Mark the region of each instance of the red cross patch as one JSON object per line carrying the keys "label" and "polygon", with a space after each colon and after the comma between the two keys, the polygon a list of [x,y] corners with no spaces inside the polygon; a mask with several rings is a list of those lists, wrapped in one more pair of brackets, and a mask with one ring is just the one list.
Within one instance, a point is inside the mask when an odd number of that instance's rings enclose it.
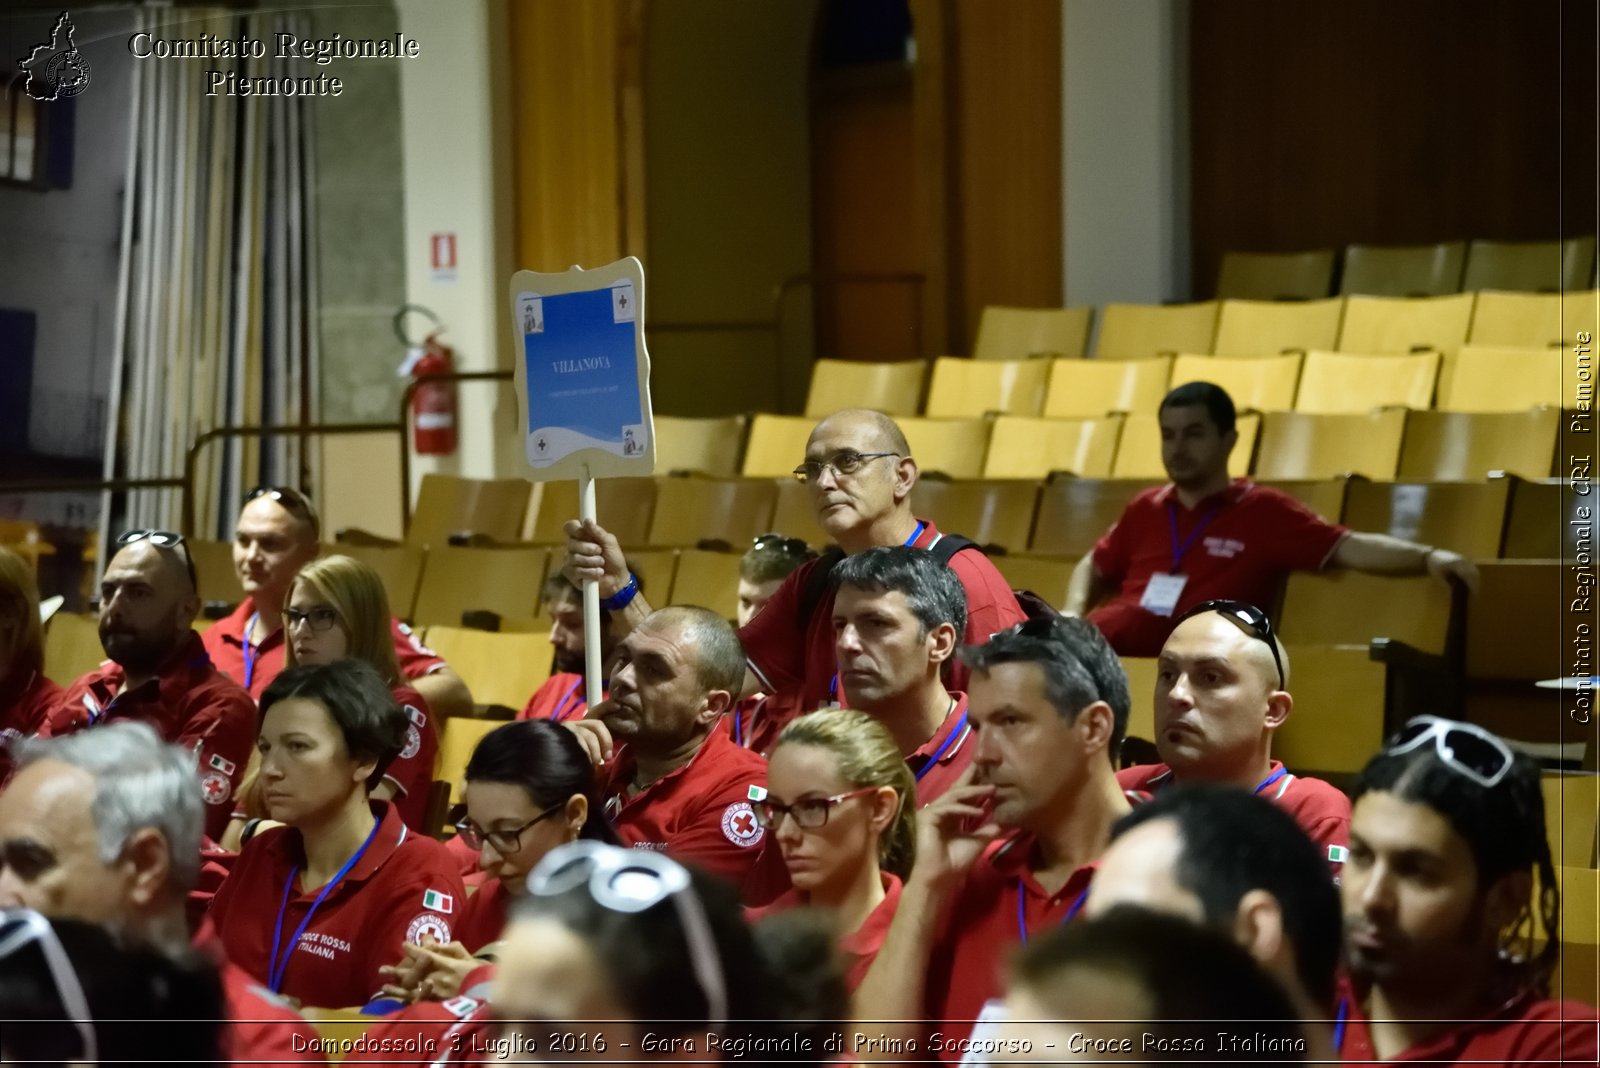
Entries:
{"label": "red cross patch", "polygon": [[738,846],[747,847],[756,845],[763,839],[765,831],[758,822],[752,807],[747,801],[740,801],[729,805],[724,811],[721,822],[722,831],[728,840]]}

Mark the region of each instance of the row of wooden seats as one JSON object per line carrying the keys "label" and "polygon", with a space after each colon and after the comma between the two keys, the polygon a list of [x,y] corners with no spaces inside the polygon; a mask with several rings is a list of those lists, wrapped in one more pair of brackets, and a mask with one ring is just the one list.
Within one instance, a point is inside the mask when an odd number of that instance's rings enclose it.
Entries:
{"label": "row of wooden seats", "polygon": [[1040,357],[1121,359],[1170,354],[1269,355],[1289,351],[1329,350],[1362,353],[1406,352],[1421,347],[1452,351],[1464,344],[1536,348],[1572,344],[1581,330],[1595,335],[1599,294],[1592,288],[1556,293],[1505,292],[1485,287],[1483,291],[1424,297],[1345,296],[1291,302],[1234,298],[1175,305],[1106,304],[1098,313],[1099,329],[1091,349],[1090,337],[1097,313],[1089,306],[1058,308],[985,307],[973,348],[974,358],[1007,360]]}
{"label": "row of wooden seats", "polygon": [[[1517,411],[1540,405],[1561,406],[1576,389],[1574,360],[1565,349],[1522,349],[1463,345],[1459,350],[1370,355],[1321,351],[1264,356],[1228,357],[1189,353],[1114,361],[1068,359],[984,361],[945,357],[932,361],[931,373],[921,360],[879,365],[819,360],[813,371],[812,398],[827,397],[834,410],[847,405],[894,410],[921,393],[925,376],[929,377],[922,415],[937,418],[975,417],[993,413],[1061,418],[1092,417],[1112,412],[1155,413],[1170,388],[1205,380],[1225,388],[1239,408],[1302,411],[1321,414],[1358,413],[1385,406],[1433,409],[1452,411]],[[666,418],[657,420],[659,473],[682,468],[685,439],[695,436],[692,421]]]}
{"label": "row of wooden seats", "polygon": [[1282,300],[1314,299],[1334,293],[1403,296],[1432,295],[1484,289],[1542,291],[1570,290],[1594,285],[1596,238],[1591,235],[1544,242],[1452,241],[1420,246],[1380,246],[1353,244],[1345,248],[1342,255],[1331,249],[1286,253],[1224,252],[1217,287],[1218,296]]}

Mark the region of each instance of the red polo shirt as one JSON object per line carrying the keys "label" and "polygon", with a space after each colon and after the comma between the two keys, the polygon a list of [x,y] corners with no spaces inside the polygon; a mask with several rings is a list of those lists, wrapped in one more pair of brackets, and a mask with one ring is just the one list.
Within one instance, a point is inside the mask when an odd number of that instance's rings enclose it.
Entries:
{"label": "red polo shirt", "polygon": [[[1093,550],[1094,567],[1117,589],[1110,599],[1087,614],[1121,656],[1157,657],[1176,620],[1189,608],[1211,598],[1231,598],[1262,606],[1273,603],[1278,583],[1289,570],[1321,570],[1349,528],[1323,519],[1290,496],[1242,478],[1190,510],[1183,507],[1172,484],[1140,492]],[[1171,616],[1159,616],[1139,606],[1148,582],[1153,574],[1177,572],[1188,578]],[[1182,549],[1181,560],[1174,566],[1174,548]]]}
{"label": "red polo shirt", "polygon": [[491,878],[481,884],[476,891],[468,895],[459,920],[454,927],[455,938],[474,954],[500,939],[506,925],[509,910],[513,897],[499,879]]}
{"label": "red polo shirt", "polygon": [[30,672],[16,681],[18,685],[0,687],[0,787],[9,779],[12,769],[10,746],[15,740],[38,734],[43,727],[51,710],[59,701],[63,692],[60,687],[41,672]]}
{"label": "red polo shirt", "polygon": [[588,708],[585,679],[579,674],[561,672],[551,675],[534,693],[517,718],[521,720],[546,719],[557,722],[585,718]]}
{"label": "red polo shirt", "polygon": [[1341,1061],[1375,1065],[1402,1062],[1515,1066],[1542,1064],[1597,1064],[1597,1033],[1600,1029],[1594,1006],[1576,1002],[1523,998],[1480,1020],[1459,1023],[1430,1041],[1412,1047],[1384,1062],[1374,1055],[1371,1035],[1359,1002],[1346,980],[1341,983],[1340,1008],[1346,1012],[1344,1036],[1338,1048]]}
{"label": "red polo shirt", "polygon": [[[903,882],[896,876],[885,872],[880,872],[885,895],[858,928],[840,937],[837,944],[846,966],[845,980],[848,989],[852,994],[860,985],[881,947],[900,901]],[[795,889],[791,889],[770,904],[747,912],[748,921],[754,924],[776,913],[809,905],[807,894]]]}
{"label": "red polo shirt", "polygon": [[256,705],[244,690],[214,668],[197,634],[188,634],[181,648],[152,680],[131,691],[118,694],[126,679],[121,666],[109,661],[72,683],[51,711],[39,733],[50,737],[121,720],[148,722],[166,741],[195,750],[206,810],[205,834],[220,840],[229,822],[233,794],[244,776],[254,745],[258,729]]}
{"label": "red polo shirt", "polygon": [[193,942],[194,948],[217,962],[225,1009],[229,1023],[224,1032],[224,1055],[234,1064],[283,1065],[326,1064],[322,1054],[307,1052],[315,1049],[316,1029],[279,997],[267,990],[241,969],[225,959],[223,948],[212,926],[204,924]]}
{"label": "red polo shirt", "polygon": [[392,783],[396,789],[395,802],[405,823],[415,831],[426,836],[435,829],[426,826],[426,815],[439,746],[438,725],[423,696],[408,687],[398,686],[391,692],[407,719],[408,723],[404,747],[386,771],[384,778]]}
{"label": "red polo shirt", "polygon": [[[1348,838],[1351,809],[1349,798],[1342,791],[1322,780],[1288,773],[1280,761],[1273,761],[1267,780],[1256,790],[1257,794],[1272,801],[1289,813],[1323,853],[1336,875],[1341,871]],[[1165,764],[1135,765],[1117,772],[1118,783],[1125,789],[1153,794],[1175,781],[1173,770]]]}
{"label": "red polo shirt", "polygon": [[[751,667],[768,693],[798,692],[803,706],[809,711],[836,702],[833,683],[836,671],[835,638],[832,621],[833,589],[824,590],[809,621],[799,619],[801,603],[808,579],[820,561],[807,561],[787,577],[763,610],[738,632]],[[992,634],[1024,621],[1024,615],[1005,579],[981,551],[960,551],[949,563],[967,593],[968,620],[963,643],[984,644]],[[925,524],[911,545],[930,549],[941,535],[930,521],[918,521]],[[968,673],[964,665],[953,662],[947,682],[952,689],[964,689]]]}
{"label": "red polo shirt", "polygon": [[966,693],[957,692],[951,694],[955,703],[945,720],[928,741],[905,759],[914,774],[917,806],[922,808],[939,797],[951,787],[966,770],[971,761],[973,747],[968,719],[968,702]]}
{"label": "red polo shirt", "polygon": [[[335,885],[303,892],[296,877],[304,863],[299,830],[284,826],[263,831],[248,842],[212,902],[210,915],[230,960],[259,981],[267,984],[274,954],[293,944],[279,993],[309,1007],[359,1007],[380,992],[385,981],[378,970],[399,958],[404,942],[422,943],[425,938],[448,943],[465,900],[465,888],[442,844],[408,830],[394,806],[379,802],[372,807],[379,820],[374,837],[351,870]],[[300,938],[293,937],[323,889],[329,890]],[[272,942],[282,906],[278,945]]]}
{"label": "red polo shirt", "polygon": [[[1005,964],[1011,952],[1030,935],[1052,928],[1078,914],[1099,861],[1078,868],[1053,895],[1038,882],[1030,868],[1035,842],[1026,832],[1017,832],[991,845],[968,872],[943,915],[924,983],[924,1014],[930,1033],[939,1033],[945,1041],[967,1037],[987,1000],[1000,997],[1005,989]],[[960,1052],[942,1051],[939,1056],[946,1061],[960,1061]]]}
{"label": "red polo shirt", "polygon": [[765,833],[755,819],[753,788],[764,792],[767,770],[765,758],[735,745],[723,730],[714,728],[694,756],[685,764],[638,791],[628,790],[635,766],[624,745],[606,771],[606,810],[625,845],[661,850],[683,863],[693,865],[739,886],[757,860]]}
{"label": "red polo shirt", "polygon": [[739,701],[729,716],[729,734],[735,744],[764,756],[769,755],[783,729],[805,710],[798,693],[793,691],[783,694],[760,694]]}
{"label": "red polo shirt", "polygon": [[[204,644],[218,670],[246,687],[258,701],[265,688],[285,667],[285,635],[281,627],[274,630],[246,654],[245,637],[256,608],[252,598],[246,597],[231,614],[216,622],[203,633]],[[391,618],[391,629],[394,647],[402,676],[409,679],[419,678],[446,666],[446,662],[418,640],[409,627],[397,619]]]}

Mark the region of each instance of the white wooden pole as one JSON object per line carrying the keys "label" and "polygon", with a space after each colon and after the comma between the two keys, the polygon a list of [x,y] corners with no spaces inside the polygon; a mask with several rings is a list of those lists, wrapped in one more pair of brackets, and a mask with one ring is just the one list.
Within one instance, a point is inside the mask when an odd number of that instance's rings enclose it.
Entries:
{"label": "white wooden pole", "polygon": [[[592,707],[600,702],[602,696],[600,613],[598,581],[585,579],[582,590],[583,598],[585,646],[585,683],[588,705]],[[597,522],[596,484],[588,465],[584,464],[579,481],[579,518],[585,522]]]}

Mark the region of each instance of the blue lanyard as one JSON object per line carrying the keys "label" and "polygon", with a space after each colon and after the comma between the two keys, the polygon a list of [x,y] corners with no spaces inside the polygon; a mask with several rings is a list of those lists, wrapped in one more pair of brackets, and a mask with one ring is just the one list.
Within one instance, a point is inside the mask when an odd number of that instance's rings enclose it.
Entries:
{"label": "blue lanyard", "polygon": [[[1025,892],[1022,879],[1019,875],[1017,882],[1017,919],[1020,943],[1026,945],[1028,938],[1025,915]],[[1072,903],[1061,922],[1064,924],[1072,920],[1082,908],[1090,891],[1086,887]]]}
{"label": "blue lanyard", "polygon": [[1346,1025],[1349,1011],[1349,998],[1345,997],[1340,999],[1338,1006],[1332,1041],[1335,1052],[1341,1052],[1345,1036]]}
{"label": "blue lanyard", "polygon": [[1280,767],[1265,779],[1254,789],[1253,793],[1259,794],[1265,789],[1283,777],[1287,772],[1286,767]]}
{"label": "blue lanyard", "polygon": [[959,721],[951,732],[929,760],[914,775],[914,779],[919,782],[940,760],[953,744],[961,738],[967,726],[968,712],[964,711]]}
{"label": "blue lanyard", "polygon": [[1193,546],[1205,529],[1220,511],[1220,505],[1215,506],[1199,519],[1188,538],[1180,544],[1178,532],[1177,507],[1170,499],[1167,504],[1171,545],[1173,557],[1172,572],[1177,574],[1183,557]]}
{"label": "blue lanyard", "polygon": [[256,651],[251,641],[251,635],[259,619],[259,612],[253,614],[247,622],[243,635],[244,671],[243,687],[247,691],[251,688],[256,655]]}
{"label": "blue lanyard", "polygon": [[583,681],[581,677],[575,680],[569,688],[556,703],[554,710],[548,718],[552,721],[556,721],[560,719],[565,708],[566,703],[568,699]]}
{"label": "blue lanyard", "polygon": [[919,520],[912,534],[903,544],[908,547],[910,546],[919,538],[926,528],[926,524]]}
{"label": "blue lanyard", "polygon": [[331,880],[321,889],[304,918],[299,925],[279,961],[279,949],[284,916],[289,898],[299,867],[292,868],[286,880],[273,935],[272,955],[269,961],[268,986],[273,993],[280,993],[287,966],[294,950],[318,908],[333,889],[359,860],[375,838],[382,823],[381,819],[375,819],[374,827],[362,845],[346,862]]}

